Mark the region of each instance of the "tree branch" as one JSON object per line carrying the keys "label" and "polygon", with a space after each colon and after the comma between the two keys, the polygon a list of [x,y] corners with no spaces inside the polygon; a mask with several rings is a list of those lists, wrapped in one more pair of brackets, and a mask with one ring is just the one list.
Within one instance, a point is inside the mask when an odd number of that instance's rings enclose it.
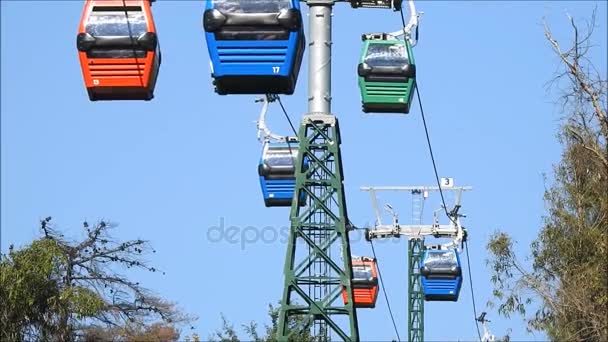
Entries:
{"label": "tree branch", "polygon": [[[566,66],[569,74],[580,88],[591,100],[594,110],[595,115],[605,138],[608,139],[608,119],[606,115],[606,111],[601,106],[600,94],[592,87],[583,70],[581,70],[580,59],[582,55],[579,52],[579,47],[581,43],[579,40],[578,29],[572,17],[568,16],[571,24],[575,31],[574,44],[573,48],[569,51],[565,53],[561,50],[559,43],[554,38],[545,20],[544,25],[545,36],[552,46],[554,50],[561,60]],[[589,31],[583,42],[587,42],[593,31],[593,24],[591,24]],[[595,15],[592,20],[594,21]]]}

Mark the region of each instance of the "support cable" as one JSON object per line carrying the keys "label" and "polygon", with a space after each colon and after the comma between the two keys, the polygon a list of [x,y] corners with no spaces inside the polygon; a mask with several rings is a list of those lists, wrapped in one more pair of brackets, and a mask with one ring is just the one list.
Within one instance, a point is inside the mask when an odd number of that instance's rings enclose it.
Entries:
{"label": "support cable", "polygon": [[391,308],[387,293],[385,289],[384,282],[382,278],[380,267],[375,251],[374,246],[372,240],[370,240],[370,242],[374,258],[376,261],[376,265],[378,272],[378,276],[381,283],[382,289],[387,305],[392,322],[397,338],[399,342],[401,341],[397,327]]}
{"label": "support cable", "polygon": [[[278,97],[278,100],[281,107],[285,116],[289,123],[295,135],[295,136],[299,138],[295,128],[291,121],[290,117],[282,103],[280,97]],[[337,205],[339,205],[338,204],[336,200],[333,196],[331,198],[333,202]],[[350,220],[351,219],[348,219],[348,223],[349,223],[351,227],[355,227]],[[289,142],[290,141],[287,141],[290,152],[291,154],[291,146]],[[316,170],[315,169],[315,174],[320,177],[320,176]]]}
{"label": "support cable", "polygon": [[[136,40],[133,35],[132,28],[132,26],[129,20],[129,16],[128,9],[126,2],[126,0],[122,0],[123,7],[124,9],[124,13],[126,21],[130,39],[132,49],[133,57],[136,61],[137,65],[141,64],[140,63],[140,58],[137,57],[137,51],[135,47],[136,45]],[[143,88],[145,85],[143,79],[142,72],[141,73],[138,69],[138,76],[140,84]]]}
{"label": "support cable", "polygon": [[437,169],[433,151],[431,143],[427,125],[420,94],[419,89],[419,84],[416,87],[416,92],[423,123],[427,142],[433,167],[436,181],[438,186],[445,214],[455,225],[456,223],[448,211],[444,196],[442,189],[440,180]]}
{"label": "support cable", "polygon": [[[278,97],[278,100],[286,119],[287,119],[291,127],[293,132],[297,138],[299,138],[295,128],[290,118],[290,116],[287,112],[281,101],[280,97]],[[331,198],[333,202],[337,205],[339,205],[338,204],[336,200],[333,196]],[[287,143],[290,150],[290,153],[292,153],[290,143],[287,139]],[[355,227],[349,219],[348,222],[349,223],[351,227]],[[320,177],[319,173],[315,170],[315,175],[316,175]]]}
{"label": "support cable", "polygon": [[[436,181],[438,186],[445,214],[456,226],[455,220],[448,211],[441,185],[437,169],[433,151],[425,115],[422,103],[418,84],[416,87],[416,92],[420,110],[424,128],[428,147],[432,163]],[[476,304],[472,278],[468,245],[466,239],[464,242],[466,250],[468,274],[474,315],[477,334],[480,341],[481,341],[481,335],[477,318]],[[403,10],[401,8],[400,13],[401,19],[404,26],[406,25]]]}
{"label": "support cable", "polygon": [[[428,146],[438,187],[446,216],[455,224],[456,224],[455,220],[452,216],[448,211],[441,186],[431,143],[429,135],[420,94],[419,90],[419,86],[416,87],[416,92],[424,127]],[[475,299],[472,280],[468,247],[466,240],[464,242],[466,249],[468,271],[470,284],[473,307],[475,322],[476,327],[479,339],[481,342],[481,336],[477,319]]]}
{"label": "support cable", "polygon": [[293,132],[296,137],[298,136],[298,134],[285,108],[284,105],[283,105],[280,97],[278,97],[278,101],[283,112],[291,127]]}
{"label": "support cable", "polygon": [[[295,137],[299,140],[298,134],[292,122],[290,117],[282,103],[280,96],[277,96],[278,101],[283,113],[289,124],[290,125]],[[289,149],[290,154],[293,155],[293,154],[290,141],[289,141],[288,137],[286,137],[286,141]]]}
{"label": "support cable", "polygon": [[401,6],[400,13],[401,18],[402,22],[402,26],[403,25],[405,31],[406,24],[404,15],[403,10],[403,9]]}
{"label": "support cable", "polygon": [[[273,94],[266,94],[266,101],[264,106],[268,106],[269,102],[274,101],[275,98],[279,103],[284,115],[289,123],[294,134],[295,138],[298,138],[298,134],[283,104],[282,104],[280,96]],[[285,136],[284,138],[289,150],[290,155],[294,155],[293,154],[291,143],[289,136]],[[273,135],[269,131],[264,122],[264,128],[266,136],[267,134],[266,140],[269,136],[278,139],[279,136]]]}
{"label": "support cable", "polygon": [[480,341],[482,340],[478,322],[476,309],[475,298],[471,273],[470,261],[469,254],[468,244],[465,240],[464,242],[466,250],[467,261],[468,273],[469,278],[471,295],[474,314],[476,325],[477,333]]}

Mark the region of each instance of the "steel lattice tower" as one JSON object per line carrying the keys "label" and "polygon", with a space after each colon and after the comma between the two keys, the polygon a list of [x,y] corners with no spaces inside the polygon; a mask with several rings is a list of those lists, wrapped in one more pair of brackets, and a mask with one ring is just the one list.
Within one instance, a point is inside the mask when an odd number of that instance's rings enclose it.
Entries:
{"label": "steel lattice tower", "polygon": [[[351,259],[348,235],[348,221],[344,196],[342,166],[339,149],[340,139],[338,123],[335,117],[325,114],[313,114],[305,117],[299,131],[300,147],[296,175],[296,194],[306,194],[306,206],[293,205],[291,212],[291,228],[284,271],[285,275],[285,285],[280,316],[278,337],[285,340],[292,334],[297,336],[298,332],[312,330],[311,334],[319,340],[328,340],[334,334],[346,341],[358,341],[358,328],[351,287]],[[344,287],[348,291],[348,304],[344,305],[341,294]],[[295,327],[293,318],[299,316],[302,321]],[[309,160],[309,167],[304,169],[304,157]]]}
{"label": "steel lattice tower", "polygon": [[422,261],[423,240],[418,238],[413,238],[408,241],[408,342],[420,342],[424,341],[424,299],[420,277],[420,269]]}
{"label": "steel lattice tower", "polygon": [[[279,328],[276,337],[281,341],[294,340],[305,331],[317,341],[326,341],[335,336],[344,341],[359,341],[358,326],[351,285],[352,273],[351,257],[348,233],[350,227],[347,214],[343,183],[344,176],[340,152],[340,132],[337,118],[331,113],[331,19],[334,0],[308,0],[309,9],[309,114],[305,115],[299,129],[298,137],[300,144],[295,173],[296,181],[294,197],[290,216],[291,226],[284,269],[285,282],[279,317]],[[342,289],[346,290],[348,303],[344,304],[342,297]],[[305,197],[303,204],[301,196]]]}
{"label": "steel lattice tower", "polygon": [[[422,289],[420,277],[421,277],[420,271],[424,241],[419,238],[412,238],[408,240],[408,342],[420,342],[424,341],[424,297]],[[422,207],[424,204],[423,190],[419,189],[411,190],[412,198],[412,215],[411,220],[413,225],[422,225]]]}

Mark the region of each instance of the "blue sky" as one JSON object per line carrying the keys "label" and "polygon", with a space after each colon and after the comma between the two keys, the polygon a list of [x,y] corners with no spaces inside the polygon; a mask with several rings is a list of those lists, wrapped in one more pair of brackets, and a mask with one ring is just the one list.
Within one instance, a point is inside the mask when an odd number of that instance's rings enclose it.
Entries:
{"label": "blue sky", "polygon": [[[158,252],[149,259],[167,274],[134,274],[146,285],[200,317],[195,330],[205,338],[220,325],[220,312],[237,324],[253,320],[267,322],[267,304],[278,302],[282,293],[285,244],[280,241],[245,242],[237,233],[235,242],[209,240],[209,229],[224,220],[225,228],[236,225],[242,234],[247,227],[283,229],[288,225],[288,208],[264,208],[256,172],[261,149],[256,139],[255,122],[260,108],[252,96],[215,96],[209,75],[209,61],[202,29],[203,1],[158,1],[153,8],[164,58],[153,102],[88,102],[74,43],[83,5],[82,1],[1,1],[1,73],[1,202],[2,252],[11,244],[22,246],[38,236],[38,219],[51,215],[56,225],[77,236],[82,221],[106,218],[120,224],[115,233],[119,238],[148,238]],[[559,63],[543,37],[542,16],[546,16],[557,38],[566,44],[570,31],[566,13],[584,20],[597,5],[598,19],[591,58],[606,72],[607,2],[559,1],[475,2],[421,1],[416,4],[424,14],[415,53],[420,90],[440,175],[454,177],[456,184],[475,187],[463,197],[464,224],[468,228],[474,287],[479,311],[488,311],[496,336],[510,331],[514,340],[545,340],[542,334],[528,335],[520,318],[505,319],[484,307],[491,294],[485,245],[491,232],[499,228],[515,236],[520,251],[525,251],[542,223],[544,174],[550,176],[553,163],[559,160],[560,148],[555,137],[560,115],[556,92],[548,93],[546,85]],[[368,194],[358,189],[365,185],[434,185],[434,179],[417,101],[409,116],[368,116],[361,112],[356,76],[362,33],[398,30],[401,21],[395,12],[376,10],[352,10],[348,4],[337,4],[334,17],[333,84],[333,112],[340,118],[346,193],[350,218],[357,226],[374,220]],[[457,303],[426,303],[426,340],[473,340],[476,335],[467,280]],[[406,241],[378,243],[376,248],[402,340],[407,338]],[[360,335],[365,340],[387,340],[395,337],[384,300],[380,297],[376,309],[359,310]],[[306,58],[295,95],[282,99],[295,121],[306,111]],[[395,206],[406,218],[409,212],[409,196],[385,196],[380,199]],[[270,126],[288,135],[288,126],[275,106],[269,114]],[[370,247],[363,239],[352,241],[353,255],[371,255]],[[427,222],[431,211],[439,207],[439,197],[430,197],[426,204]]]}

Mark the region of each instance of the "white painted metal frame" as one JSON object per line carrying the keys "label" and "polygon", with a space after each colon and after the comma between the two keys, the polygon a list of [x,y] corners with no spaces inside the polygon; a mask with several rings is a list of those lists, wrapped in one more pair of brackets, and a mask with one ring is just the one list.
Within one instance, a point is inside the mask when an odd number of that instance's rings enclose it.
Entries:
{"label": "white painted metal frame", "polygon": [[255,102],[263,102],[263,104],[257,123],[256,121],[258,131],[257,136],[258,140],[262,143],[268,142],[272,140],[279,142],[287,142],[288,138],[287,136],[282,136],[275,134],[270,130],[266,124],[266,117],[269,107],[269,103],[276,101],[279,95],[269,94],[264,97],[264,98],[255,100]]}
{"label": "white painted metal frame", "polygon": [[[460,206],[462,192],[473,189],[470,187],[457,187],[415,186],[375,186],[377,187],[366,186],[359,189],[369,192],[376,218],[375,227],[367,227],[367,238],[370,239],[396,237],[406,237],[409,239],[422,239],[427,236],[432,236],[438,238],[452,238],[451,242],[441,245],[441,248],[457,248],[461,244],[464,238],[464,231],[461,225],[458,210]],[[450,220],[449,224],[439,224],[439,217],[436,210],[434,214],[433,223],[429,225],[407,225],[399,223],[397,215],[393,213],[393,222],[390,224],[383,224],[377,197],[377,192],[382,191],[403,191],[412,192],[419,191],[423,192],[428,191],[440,191],[452,191],[456,192],[453,209],[449,210]]]}
{"label": "white painted metal frame", "polygon": [[417,12],[415,5],[413,0],[409,0],[408,5],[410,13],[410,17],[408,22],[406,26],[400,30],[388,34],[395,37],[404,36],[409,42],[412,47],[413,47],[417,44],[417,40],[412,33],[413,31],[414,33],[419,23],[419,19],[423,12]]}

